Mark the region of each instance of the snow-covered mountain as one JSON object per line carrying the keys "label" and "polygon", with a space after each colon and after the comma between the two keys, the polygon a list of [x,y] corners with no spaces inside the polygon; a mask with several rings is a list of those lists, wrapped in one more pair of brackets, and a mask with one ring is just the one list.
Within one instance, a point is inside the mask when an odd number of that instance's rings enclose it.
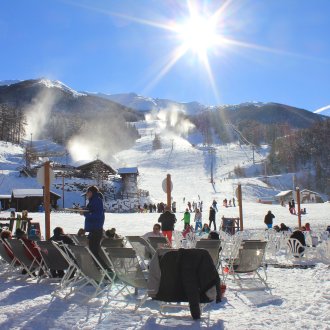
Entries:
{"label": "snow-covered mountain", "polygon": [[267,104],[267,103],[255,101],[246,102],[238,104],[216,105],[204,105],[200,103],[195,101],[189,102],[179,102],[167,99],[155,98],[147,97],[133,93],[110,94],[98,93],[89,93],[95,95],[111,100],[120,104],[136,110],[145,112],[154,111],[167,110],[171,111],[173,110],[182,112],[187,115],[194,115],[199,114],[206,110],[214,110],[218,109],[231,110],[238,110],[244,107],[261,107]]}
{"label": "snow-covered mountain", "polygon": [[173,110],[182,112],[188,115],[194,115],[203,111],[209,107],[201,104],[197,102],[178,102],[171,100],[167,99],[153,98],[142,96],[135,93],[109,94],[99,93],[91,94],[96,95],[113,101],[133,109],[136,110],[145,112],[154,111],[167,110],[171,111]]}
{"label": "snow-covered mountain", "polygon": [[316,114],[327,116],[329,116],[330,118],[330,105],[323,107],[313,112]]}
{"label": "snow-covered mountain", "polygon": [[36,80],[36,82],[34,83],[42,85],[48,88],[54,88],[62,90],[65,92],[70,93],[72,96],[77,97],[81,96],[85,96],[88,94],[78,92],[73,89],[69,87],[63,83],[57,80],[50,80],[45,78],[41,78],[41,79]]}
{"label": "snow-covered mountain", "polygon": [[0,86],[7,86],[20,82],[20,80],[2,80],[4,81],[0,81]]}

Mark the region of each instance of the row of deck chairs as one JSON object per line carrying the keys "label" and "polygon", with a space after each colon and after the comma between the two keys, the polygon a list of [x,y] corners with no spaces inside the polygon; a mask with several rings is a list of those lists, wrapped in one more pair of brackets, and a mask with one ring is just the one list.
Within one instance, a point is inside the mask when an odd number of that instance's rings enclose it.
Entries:
{"label": "row of deck chairs", "polygon": [[[127,294],[138,294],[138,289],[144,289],[144,294],[140,300],[136,300],[135,310],[146,301],[147,297],[148,264],[157,251],[163,253],[174,250],[169,248],[167,238],[151,238],[147,241],[138,236],[127,236],[126,239],[132,248],[123,247],[123,238],[118,240],[108,239],[103,239],[100,255],[108,269],[103,268],[86,245],[86,241],[76,239],[79,244],[75,246],[58,244],[52,241],[41,241],[37,242],[40,249],[41,260],[26,257],[26,247],[21,240],[12,239],[0,242],[0,255],[7,265],[7,270],[11,272],[18,269],[25,269],[27,274],[38,279],[38,281],[51,277],[51,269],[62,270],[65,274],[60,280],[59,288],[53,294],[65,299],[74,294],[79,293],[83,295],[88,299],[93,298],[105,293],[112,299],[116,299]],[[262,242],[247,242],[240,244],[238,256],[233,253],[228,257],[220,251],[220,241],[202,240],[196,242],[196,248],[202,248],[207,250],[211,256],[214,264],[220,272],[222,260],[230,265],[230,269],[226,276],[234,274],[242,274],[246,272],[257,272],[261,264],[265,246]],[[11,250],[14,257],[9,257],[6,248]],[[161,250],[157,249],[161,246]]]}

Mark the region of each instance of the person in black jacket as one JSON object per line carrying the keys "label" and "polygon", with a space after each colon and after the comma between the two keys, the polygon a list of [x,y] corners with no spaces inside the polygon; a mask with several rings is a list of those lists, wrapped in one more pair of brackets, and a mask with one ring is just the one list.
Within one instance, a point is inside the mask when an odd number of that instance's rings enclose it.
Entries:
{"label": "person in black jacket", "polygon": [[211,230],[211,225],[213,222],[214,227],[214,231],[216,231],[216,211],[211,205],[209,212],[209,227]]}
{"label": "person in black jacket", "polygon": [[167,206],[164,213],[159,216],[158,222],[162,223],[161,224],[162,232],[164,236],[168,238],[169,242],[172,243],[172,233],[174,229],[174,225],[176,221],[176,219],[175,214],[170,211],[170,207]]}
{"label": "person in black jacket", "polygon": [[64,244],[73,245],[74,245],[74,243],[72,239],[68,236],[64,234],[63,228],[59,227],[57,227],[53,230],[53,234],[55,234],[49,239],[58,242],[63,242]]}
{"label": "person in black jacket", "polygon": [[150,294],[154,299],[169,302],[189,302],[190,310],[193,319],[200,319],[201,315],[200,307],[199,303],[207,303],[215,300],[217,303],[221,301],[220,284],[220,280],[218,272],[208,251],[201,249],[180,249],[176,251],[170,251],[164,254],[160,259],[159,265],[161,273],[159,287],[154,294]]}
{"label": "person in black jacket", "polygon": [[[63,228],[59,227],[57,227],[53,230],[53,234],[55,234],[49,239],[56,242],[61,242],[68,245],[74,245],[74,243],[72,239],[68,236],[64,234]],[[52,275],[53,278],[62,278],[64,275],[64,271],[62,270],[54,269],[50,269],[50,271]]]}
{"label": "person in black jacket", "polygon": [[264,219],[264,223],[267,225],[268,229],[271,229],[273,224],[273,219],[275,218],[274,214],[271,214],[273,213],[269,210]]}

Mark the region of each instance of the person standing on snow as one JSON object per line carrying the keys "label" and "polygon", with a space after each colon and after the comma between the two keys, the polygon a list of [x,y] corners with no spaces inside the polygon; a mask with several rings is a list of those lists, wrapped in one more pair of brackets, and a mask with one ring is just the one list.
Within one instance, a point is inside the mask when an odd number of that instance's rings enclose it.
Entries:
{"label": "person standing on snow", "polygon": [[161,224],[162,232],[164,236],[168,238],[169,242],[172,243],[172,233],[174,229],[174,225],[176,221],[176,217],[175,216],[170,210],[170,206],[166,206],[165,211],[165,212],[161,214],[158,220]]}
{"label": "person standing on snow", "polygon": [[273,213],[269,210],[264,219],[264,223],[267,225],[268,229],[271,229],[273,224],[273,219],[275,218],[274,214],[271,214]]}
{"label": "person standing on snow", "polygon": [[212,206],[214,210],[218,212],[217,203],[215,199],[214,199],[212,203]]}
{"label": "person standing on snow", "polygon": [[85,216],[85,231],[89,233],[88,237],[89,243],[89,248],[96,258],[101,264],[102,266],[106,266],[99,254],[101,240],[103,236],[103,227],[105,218],[103,200],[103,196],[99,190],[96,186],[91,186],[87,188],[86,196],[89,201],[85,209],[88,212],[84,212],[80,213]]}
{"label": "person standing on snow", "polygon": [[187,226],[190,226],[190,213],[188,209],[189,208],[187,208],[183,218],[181,221],[184,221],[184,228],[185,230]]}
{"label": "person standing on snow", "polygon": [[216,213],[215,209],[211,206],[209,212],[209,227],[211,230],[211,225],[213,222],[215,232],[216,230]]}
{"label": "person standing on snow", "polygon": [[194,220],[195,224],[195,231],[199,230],[197,229],[202,229],[202,215],[201,211],[197,208],[195,214]]}

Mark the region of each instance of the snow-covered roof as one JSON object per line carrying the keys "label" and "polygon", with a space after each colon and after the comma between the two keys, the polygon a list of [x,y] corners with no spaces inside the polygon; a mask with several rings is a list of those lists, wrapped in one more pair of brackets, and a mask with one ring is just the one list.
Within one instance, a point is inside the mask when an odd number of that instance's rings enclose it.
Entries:
{"label": "snow-covered roof", "polygon": [[288,190],[286,191],[282,191],[276,195],[274,196],[279,197],[280,197],[288,195],[290,193],[292,193],[292,190]]}
{"label": "snow-covered roof", "polygon": [[301,193],[311,193],[317,195],[321,195],[319,193],[306,189],[304,189],[299,192]]}
{"label": "snow-covered roof", "polygon": [[[14,198],[18,198],[33,197],[43,197],[43,189],[13,189],[12,193]],[[59,197],[61,197],[61,196],[53,192],[50,192],[53,194]]]}
{"label": "snow-covered roof", "polygon": [[11,197],[11,195],[0,195],[0,199],[10,199]]}
{"label": "snow-covered roof", "polygon": [[138,174],[139,172],[138,173],[138,168],[136,167],[128,167],[126,168],[119,168],[118,170],[118,174]]}

